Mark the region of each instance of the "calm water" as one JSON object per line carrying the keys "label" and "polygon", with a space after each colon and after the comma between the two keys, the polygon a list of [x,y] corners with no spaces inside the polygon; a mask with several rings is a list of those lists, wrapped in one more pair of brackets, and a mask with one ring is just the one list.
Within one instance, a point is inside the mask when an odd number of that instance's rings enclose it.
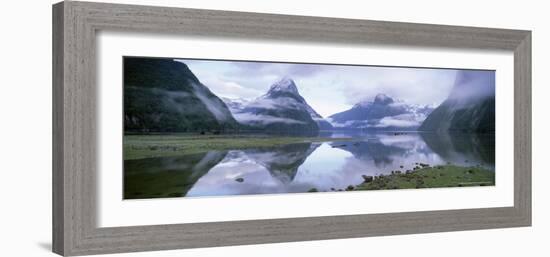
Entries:
{"label": "calm water", "polygon": [[452,134],[391,133],[352,134],[340,132],[327,135],[329,137],[354,137],[353,141],[347,142],[301,143],[269,148],[219,151],[176,157],[151,158],[125,161],[125,198],[180,197],[284,193],[305,192],[313,188],[322,191],[343,189],[350,185],[357,185],[363,181],[362,175],[370,175],[387,174],[394,170],[404,171],[413,168],[417,162],[433,165],[450,163],[463,166],[481,165],[494,171],[494,135]]}

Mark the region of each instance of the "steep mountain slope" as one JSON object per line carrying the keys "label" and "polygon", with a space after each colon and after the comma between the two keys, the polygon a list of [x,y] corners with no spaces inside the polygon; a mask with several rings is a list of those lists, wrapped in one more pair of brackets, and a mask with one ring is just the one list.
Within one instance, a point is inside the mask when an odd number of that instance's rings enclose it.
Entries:
{"label": "steep mountain slope", "polygon": [[[287,132],[298,133],[319,131],[320,124],[322,123],[322,117],[313,110],[299,93],[295,83],[292,79],[284,78],[272,85],[267,93],[248,103],[239,106],[238,103],[232,102],[228,104],[234,107],[232,110],[234,117],[242,124],[254,129],[259,129],[267,131]],[[326,127],[326,124],[321,125]]]}
{"label": "steep mountain slope", "polygon": [[306,103],[305,104],[306,108],[311,117],[317,124],[320,130],[332,130],[333,128],[332,124],[325,119],[319,114],[310,106]]}
{"label": "steep mountain slope", "polygon": [[186,64],[169,59],[124,57],[124,124],[126,132],[173,132],[223,130],[237,128],[238,124],[225,104],[197,79]]}
{"label": "steep mountain slope", "polygon": [[301,143],[296,144],[292,144],[279,147],[256,149],[251,149],[245,150],[246,155],[257,163],[266,168],[272,176],[284,184],[287,184],[293,181],[298,171],[299,166],[303,164],[309,155],[315,151],[321,144]]}
{"label": "steep mountain slope", "polygon": [[453,89],[448,98],[429,115],[418,130],[427,131],[454,131],[484,133],[493,133],[495,130],[495,73],[491,71],[473,71],[459,71]]}
{"label": "steep mountain slope", "polygon": [[243,98],[233,98],[221,97],[221,100],[224,102],[231,112],[232,113],[237,113],[242,111],[249,102],[251,101]]}
{"label": "steep mountain slope", "polygon": [[350,109],[336,114],[331,115],[328,119],[335,128],[342,129],[361,129],[384,130],[410,130],[418,128],[426,117],[433,109],[428,106],[410,105],[400,101],[396,101],[392,98],[384,94],[378,94],[373,101],[367,101],[361,102],[355,105]]}

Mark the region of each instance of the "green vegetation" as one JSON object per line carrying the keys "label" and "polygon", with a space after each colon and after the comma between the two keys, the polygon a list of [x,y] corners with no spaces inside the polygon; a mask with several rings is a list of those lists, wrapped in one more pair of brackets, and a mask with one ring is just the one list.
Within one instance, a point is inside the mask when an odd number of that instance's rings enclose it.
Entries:
{"label": "green vegetation", "polygon": [[124,130],[128,132],[171,132],[234,131],[239,126],[224,103],[205,86],[201,83],[185,64],[171,59],[128,57],[124,57]]}
{"label": "green vegetation", "polygon": [[204,153],[200,154],[195,154],[177,157],[172,157],[168,160],[164,159],[146,159],[130,161],[125,161],[124,184],[124,199],[164,198],[165,197],[183,197],[199,179],[226,156],[225,152],[215,152],[208,154]]}
{"label": "green vegetation", "polygon": [[128,160],[155,157],[178,156],[190,154],[204,153],[208,151],[217,150],[229,150],[251,148],[259,148],[281,146],[290,144],[335,141],[345,141],[354,140],[351,138],[330,138],[308,137],[274,136],[228,134],[219,135],[181,134],[172,134],[168,135],[124,135],[124,160]]}
{"label": "green vegetation", "polygon": [[411,171],[403,173],[396,171],[389,175],[382,175],[374,177],[364,176],[365,182],[356,186],[354,190],[369,190],[392,189],[430,188],[445,187],[486,186],[490,186],[495,184],[495,174],[494,172],[478,166],[472,167],[464,167],[452,165],[445,165],[432,167],[421,165],[424,166]]}

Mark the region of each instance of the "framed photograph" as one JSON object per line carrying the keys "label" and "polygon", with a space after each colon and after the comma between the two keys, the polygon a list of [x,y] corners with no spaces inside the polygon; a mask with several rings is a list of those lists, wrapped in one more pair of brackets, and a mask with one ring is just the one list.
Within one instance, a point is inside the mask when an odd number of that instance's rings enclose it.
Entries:
{"label": "framed photograph", "polygon": [[250,13],[68,1],[53,5],[53,251],[63,256],[390,235],[527,226],[531,226],[531,31]]}

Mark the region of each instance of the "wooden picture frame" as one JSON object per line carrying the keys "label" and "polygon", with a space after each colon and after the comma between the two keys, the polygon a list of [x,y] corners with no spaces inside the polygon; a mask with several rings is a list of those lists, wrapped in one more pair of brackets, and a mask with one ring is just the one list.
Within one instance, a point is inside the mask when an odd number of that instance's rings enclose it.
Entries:
{"label": "wooden picture frame", "polygon": [[[267,243],[452,231],[527,226],[531,225],[531,31],[374,21],[221,11],[98,3],[66,1],[53,5],[53,251],[61,255],[80,255]],[[305,42],[344,42],[350,44],[373,44],[514,51],[514,206],[508,207],[335,216],[181,224],[101,228],[96,226],[96,111],[96,33],[101,30],[164,33],[269,40],[289,40]]]}

